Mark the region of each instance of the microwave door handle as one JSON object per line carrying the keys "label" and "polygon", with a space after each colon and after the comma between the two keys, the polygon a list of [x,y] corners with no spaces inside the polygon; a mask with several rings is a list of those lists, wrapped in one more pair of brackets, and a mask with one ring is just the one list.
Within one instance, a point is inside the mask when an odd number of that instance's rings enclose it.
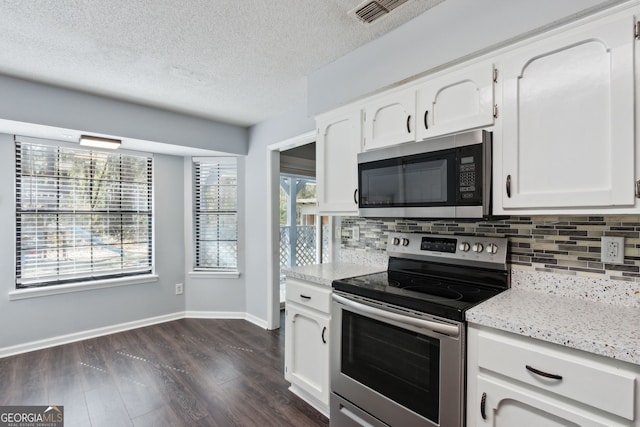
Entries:
{"label": "microwave door handle", "polygon": [[459,336],[459,328],[456,326],[438,322],[410,317],[383,310],[350,300],[339,295],[333,294],[333,300],[346,306],[362,313],[369,314],[385,319],[431,331],[442,333],[454,337]]}

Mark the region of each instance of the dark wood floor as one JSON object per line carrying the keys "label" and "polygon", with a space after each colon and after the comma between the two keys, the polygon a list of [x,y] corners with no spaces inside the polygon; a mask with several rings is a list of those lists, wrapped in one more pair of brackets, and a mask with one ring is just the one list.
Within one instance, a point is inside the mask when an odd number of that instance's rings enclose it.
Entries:
{"label": "dark wood floor", "polygon": [[244,320],[219,320],[183,319],[157,325],[24,354],[0,359],[0,405],[64,405],[65,427],[108,426],[328,426],[328,420],[303,401],[287,390],[289,385],[283,378],[284,330],[266,331]]}

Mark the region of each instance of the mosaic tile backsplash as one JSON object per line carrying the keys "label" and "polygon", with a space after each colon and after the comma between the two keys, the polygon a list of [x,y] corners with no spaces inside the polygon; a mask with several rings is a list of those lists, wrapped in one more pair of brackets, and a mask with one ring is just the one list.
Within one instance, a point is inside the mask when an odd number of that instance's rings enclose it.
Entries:
{"label": "mosaic tile backsplash", "polygon": [[[624,216],[522,216],[494,221],[466,222],[456,222],[449,220],[438,220],[430,221],[399,219],[370,219],[354,217],[342,217],[341,248],[379,253],[384,253],[389,232],[416,232],[440,234],[452,234],[497,237],[507,237],[509,241],[507,259],[513,270],[524,270],[539,271],[589,277],[640,282],[640,215]],[[601,236],[620,236],[625,238],[624,264],[609,264],[600,262]],[[359,227],[359,239],[353,239],[352,233],[354,225]]]}

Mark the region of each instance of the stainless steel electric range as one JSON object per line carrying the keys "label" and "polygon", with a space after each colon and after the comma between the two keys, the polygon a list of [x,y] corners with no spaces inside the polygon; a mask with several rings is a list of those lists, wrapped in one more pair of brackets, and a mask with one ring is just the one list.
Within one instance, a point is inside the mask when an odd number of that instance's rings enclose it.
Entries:
{"label": "stainless steel electric range", "polygon": [[387,245],[389,264],[388,271],[334,281],[331,327],[331,382],[330,423],[332,427],[357,426],[429,426],[458,427],[464,424],[465,363],[465,310],[509,288],[509,277],[506,263],[507,239],[496,238],[405,233],[391,233]]}

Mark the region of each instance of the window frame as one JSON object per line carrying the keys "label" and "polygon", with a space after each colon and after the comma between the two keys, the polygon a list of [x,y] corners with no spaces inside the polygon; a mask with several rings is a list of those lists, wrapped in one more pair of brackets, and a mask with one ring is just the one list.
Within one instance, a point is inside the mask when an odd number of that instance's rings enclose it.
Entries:
{"label": "window frame", "polygon": [[75,151],[98,152],[109,154],[142,157],[147,159],[147,168],[149,175],[148,187],[150,192],[149,197],[150,209],[142,214],[148,216],[148,234],[149,266],[142,271],[109,270],[80,277],[68,276],[58,280],[38,281],[38,279],[28,280],[21,286],[19,282],[18,250],[20,246],[19,242],[21,230],[18,218],[23,211],[19,211],[18,170],[18,159],[14,157],[14,217],[15,221],[13,229],[15,238],[14,253],[15,274],[14,281],[15,290],[9,292],[10,300],[20,299],[62,293],[142,283],[157,282],[158,278],[155,272],[155,196],[155,161],[152,153],[120,149],[114,150],[81,147],[78,143],[20,136],[16,135],[14,139],[14,151],[17,157],[18,149],[17,144],[32,144],[53,147],[57,149],[70,149]]}
{"label": "window frame", "polygon": [[[235,278],[239,277],[240,250],[240,220],[241,216],[240,207],[240,156],[234,155],[217,155],[211,156],[192,157],[190,162],[191,168],[191,226],[192,230],[191,234],[192,242],[191,271],[188,276],[195,277],[200,277]],[[199,180],[198,172],[199,168],[198,164],[209,164],[216,163],[216,159],[232,159],[235,164],[235,210],[220,210],[210,212],[215,216],[217,211],[226,214],[235,213],[235,265],[231,267],[217,266],[207,266],[199,265],[199,237],[198,215],[202,213],[198,203],[199,191],[197,187]]]}

